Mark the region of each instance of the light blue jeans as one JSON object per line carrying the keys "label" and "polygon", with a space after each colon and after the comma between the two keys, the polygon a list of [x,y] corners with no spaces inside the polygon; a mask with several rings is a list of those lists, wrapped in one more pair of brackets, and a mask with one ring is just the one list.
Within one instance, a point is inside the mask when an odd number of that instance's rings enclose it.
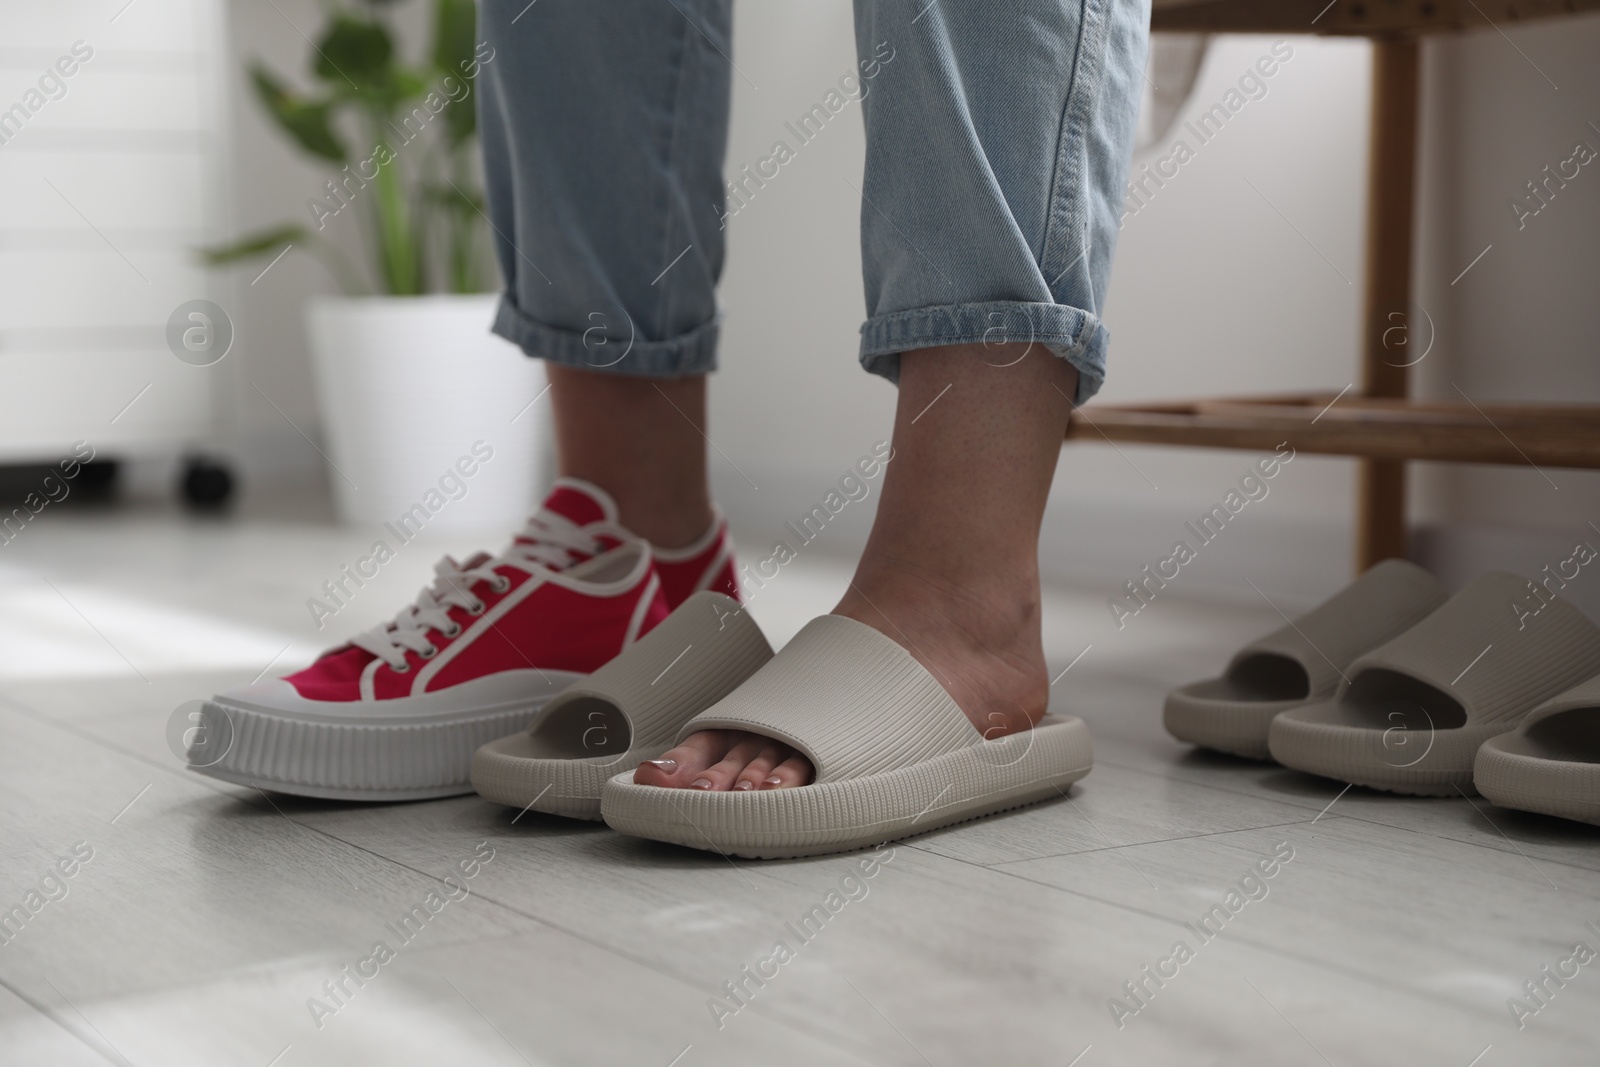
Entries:
{"label": "light blue jeans", "polygon": [[869,371],[896,381],[901,352],[932,346],[1033,340],[1079,370],[1078,403],[1091,397],[1104,380],[1108,332],[1100,320],[1121,209],[1147,45],[1149,0],[855,0],[858,75],[839,84],[812,112],[788,124],[767,157],[733,175],[724,176],[732,66],[730,0],[482,0],[479,35],[496,49],[481,76],[479,103],[490,213],[506,287],[494,329],[533,356],[576,367],[663,378],[713,371],[720,318],[715,294],[729,220],[850,98],[861,100],[867,145],[860,217],[867,319],[861,328],[860,362]]}

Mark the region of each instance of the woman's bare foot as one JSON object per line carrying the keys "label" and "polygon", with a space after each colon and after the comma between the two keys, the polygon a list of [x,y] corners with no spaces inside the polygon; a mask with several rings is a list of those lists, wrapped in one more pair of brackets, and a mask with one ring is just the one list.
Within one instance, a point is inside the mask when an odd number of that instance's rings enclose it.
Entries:
{"label": "woman's bare foot", "polygon": [[[1037,560],[1038,530],[1076,385],[1076,370],[1042,347],[970,345],[921,350],[903,355],[892,461],[871,536],[850,588],[833,611],[877,629],[907,650],[936,678],[986,739],[1029,728],[1044,715],[1048,699],[1048,676],[1041,641]],[[783,788],[809,784],[814,773],[808,760],[784,744],[743,731],[703,731],[636,771],[635,783],[670,787],[728,790]]]}
{"label": "woman's bare foot", "polygon": [[[1030,728],[1046,712],[1048,679],[1039,633],[1038,590],[1011,598],[973,596],[929,576],[904,572],[880,574],[876,581],[858,579],[833,612],[872,626],[908,650],[941,684],[986,739]],[[788,746],[751,733],[720,730],[697,733],[658,760],[641,765],[634,780],[638,783],[715,790],[769,789],[809,784],[813,773],[809,761]]]}

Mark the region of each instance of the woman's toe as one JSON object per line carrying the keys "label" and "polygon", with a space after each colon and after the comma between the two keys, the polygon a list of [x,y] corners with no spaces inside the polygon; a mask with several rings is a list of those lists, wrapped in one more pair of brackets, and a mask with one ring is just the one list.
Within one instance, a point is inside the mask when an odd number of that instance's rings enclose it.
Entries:
{"label": "woman's toe", "polygon": [[693,733],[681,744],[657,759],[643,762],[634,774],[635,784],[714,791],[746,791],[807,785],[813,774],[811,764],[791,748],[766,737],[739,731],[710,730]]}
{"label": "woman's toe", "polygon": [[788,753],[787,748],[768,741],[761,749],[755,758],[748,762],[736,777],[732,789],[736,791],[745,791],[759,788],[764,779],[771,774],[773,769]]}
{"label": "woman's toe", "polygon": [[717,791],[729,791],[751,762],[757,758],[762,750],[771,744],[769,740],[747,733],[735,733],[737,740],[722,759],[692,781],[689,787]]}
{"label": "woman's toe", "polygon": [[722,760],[734,744],[730,731],[703,731],[692,735],[680,745],[664,753],[655,760],[644,761],[635,772],[634,783],[671,788],[686,788],[705,776],[705,772]]}
{"label": "woman's toe", "polygon": [[805,756],[793,755],[779,762],[762,781],[758,788],[765,789],[789,788],[807,784],[812,780],[813,768]]}

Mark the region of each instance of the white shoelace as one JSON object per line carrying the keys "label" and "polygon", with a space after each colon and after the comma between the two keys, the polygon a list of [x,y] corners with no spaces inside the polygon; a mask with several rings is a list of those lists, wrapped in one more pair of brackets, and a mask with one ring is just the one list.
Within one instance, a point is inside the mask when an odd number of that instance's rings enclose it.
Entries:
{"label": "white shoelace", "polygon": [[409,670],[405,654],[408,649],[429,660],[439,651],[429,636],[431,629],[450,639],[460,634],[463,627],[448,615],[451,607],[459,607],[476,617],[485,611],[485,602],[472,591],[478,582],[485,582],[496,594],[508,590],[511,582],[494,568],[509,565],[528,572],[561,569],[583,557],[597,555],[603,549],[598,537],[554,512],[542,512],[530,518],[509,549],[497,557],[481,552],[460,563],[447,555],[434,565],[435,580],[392,620],[352,637],[349,643],[382,659],[401,674]]}

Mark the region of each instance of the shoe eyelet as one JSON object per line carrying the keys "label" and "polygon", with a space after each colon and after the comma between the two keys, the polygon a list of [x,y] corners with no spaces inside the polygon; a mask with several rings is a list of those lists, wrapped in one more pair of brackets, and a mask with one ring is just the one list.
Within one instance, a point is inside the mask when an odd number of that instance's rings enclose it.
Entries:
{"label": "shoe eyelet", "polygon": [[450,628],[445,630],[440,631],[442,636],[448,639],[458,637],[463,631],[463,627],[456,623],[452,623]]}
{"label": "shoe eyelet", "polygon": [[430,660],[439,653],[439,649],[435,646],[429,646],[426,650],[418,653],[419,657],[425,660]]}
{"label": "shoe eyelet", "polygon": [[497,577],[496,581],[491,584],[491,590],[496,593],[503,593],[509,590],[512,584],[511,580],[502,575]]}
{"label": "shoe eyelet", "polygon": [[472,607],[465,609],[469,615],[475,616],[480,616],[486,611],[486,605],[480,601]]}
{"label": "shoe eyelet", "polygon": [[390,669],[396,673],[401,674],[409,673],[411,666],[408,661],[398,666],[390,665]]}

